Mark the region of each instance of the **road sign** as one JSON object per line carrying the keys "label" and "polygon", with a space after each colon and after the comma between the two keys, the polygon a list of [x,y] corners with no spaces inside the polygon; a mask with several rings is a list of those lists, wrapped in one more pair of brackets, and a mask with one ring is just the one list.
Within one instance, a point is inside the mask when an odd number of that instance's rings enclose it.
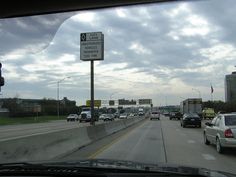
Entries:
{"label": "road sign", "polygon": [[[94,100],[94,106],[97,107],[101,107],[101,100]],[[90,100],[87,100],[86,102],[86,106],[92,106],[90,104]]]}
{"label": "road sign", "polygon": [[136,101],[135,100],[131,100],[119,99],[118,102],[119,105],[136,105]]}
{"label": "road sign", "polygon": [[147,105],[145,104],[149,105],[147,104],[152,104],[152,99],[139,99],[138,102],[139,100],[139,105]]}
{"label": "road sign", "polygon": [[102,32],[92,32],[90,33],[81,33],[80,36],[80,59],[84,61],[99,60],[103,60],[104,58],[104,34],[103,36]]}
{"label": "road sign", "polygon": [[115,105],[115,101],[113,100],[109,100],[109,106],[114,106]]}

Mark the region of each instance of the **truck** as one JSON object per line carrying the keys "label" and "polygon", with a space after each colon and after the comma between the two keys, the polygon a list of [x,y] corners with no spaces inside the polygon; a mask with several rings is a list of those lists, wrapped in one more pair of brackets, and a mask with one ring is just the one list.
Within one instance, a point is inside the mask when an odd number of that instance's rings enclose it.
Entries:
{"label": "truck", "polygon": [[81,122],[85,121],[86,122],[90,122],[91,120],[91,111],[90,107],[83,107],[82,110],[81,114],[79,116],[79,121]]}
{"label": "truck", "polygon": [[201,118],[202,116],[202,99],[200,98],[189,98],[185,100],[180,103],[180,110],[181,114],[190,113],[195,113],[199,115]]}
{"label": "truck", "polygon": [[213,119],[215,116],[216,115],[214,109],[212,108],[204,108],[202,112],[202,115],[203,119]]}
{"label": "truck", "polygon": [[[83,122],[90,122],[92,118],[91,113],[91,108],[89,107],[84,107],[83,106],[82,111],[79,116],[79,121],[81,122],[85,121]],[[98,109],[94,109],[94,115],[95,121],[98,121],[99,117]]]}
{"label": "truck", "polygon": [[143,108],[139,108],[138,110],[138,114],[139,116],[143,116],[144,114],[144,109]]}

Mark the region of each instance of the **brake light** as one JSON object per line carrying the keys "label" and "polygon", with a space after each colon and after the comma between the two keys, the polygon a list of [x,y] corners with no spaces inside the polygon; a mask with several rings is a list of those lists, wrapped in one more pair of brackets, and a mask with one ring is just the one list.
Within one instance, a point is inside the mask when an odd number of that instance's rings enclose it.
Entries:
{"label": "brake light", "polygon": [[228,130],[225,130],[224,134],[226,138],[233,138],[234,137],[232,132],[231,129],[226,129]]}

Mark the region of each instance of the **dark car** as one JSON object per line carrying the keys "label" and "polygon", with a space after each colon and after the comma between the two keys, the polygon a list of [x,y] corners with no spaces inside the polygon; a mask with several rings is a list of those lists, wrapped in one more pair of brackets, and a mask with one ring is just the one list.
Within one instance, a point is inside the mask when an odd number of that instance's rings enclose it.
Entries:
{"label": "dark car", "polygon": [[176,119],[180,120],[183,115],[179,112],[171,112],[169,116],[169,118],[170,120],[175,119]]}
{"label": "dark car", "polygon": [[188,114],[184,114],[180,121],[181,122],[181,126],[184,128],[187,126],[193,126],[201,128],[201,119],[198,114],[192,113],[186,113]]}
{"label": "dark car", "polygon": [[117,112],[115,113],[114,114],[114,118],[119,118],[120,114]]}

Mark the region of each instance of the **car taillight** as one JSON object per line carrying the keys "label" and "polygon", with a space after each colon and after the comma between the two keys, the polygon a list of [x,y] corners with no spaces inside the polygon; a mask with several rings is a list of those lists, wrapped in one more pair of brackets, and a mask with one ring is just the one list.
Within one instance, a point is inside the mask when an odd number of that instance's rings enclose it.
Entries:
{"label": "car taillight", "polygon": [[228,130],[225,130],[224,134],[226,138],[233,138],[234,137],[232,132],[231,129],[226,129]]}

